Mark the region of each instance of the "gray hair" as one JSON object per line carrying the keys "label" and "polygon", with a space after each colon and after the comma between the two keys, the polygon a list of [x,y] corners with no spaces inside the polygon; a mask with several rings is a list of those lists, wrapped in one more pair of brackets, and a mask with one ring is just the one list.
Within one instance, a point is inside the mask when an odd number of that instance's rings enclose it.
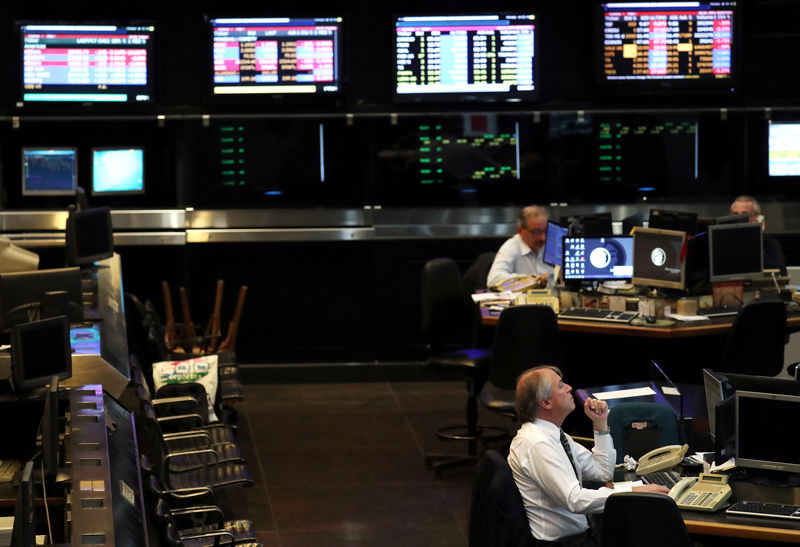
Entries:
{"label": "gray hair", "polygon": [[522,209],[518,215],[518,227],[527,228],[529,219],[533,217],[543,216],[545,219],[549,219],[549,211],[544,207],[536,205],[531,205]]}
{"label": "gray hair", "polygon": [[731,205],[731,209],[736,202],[749,202],[753,204],[753,211],[755,215],[761,215],[761,208],[759,203],[755,197],[748,195],[740,195],[734,199],[734,201]]}
{"label": "gray hair", "polygon": [[539,403],[544,400],[549,399],[552,395],[553,386],[551,381],[541,372],[546,369],[554,371],[559,377],[563,377],[561,370],[557,367],[549,365],[543,365],[529,369],[522,373],[518,379],[517,383],[515,399],[515,410],[519,421],[523,423],[533,421],[538,413]]}

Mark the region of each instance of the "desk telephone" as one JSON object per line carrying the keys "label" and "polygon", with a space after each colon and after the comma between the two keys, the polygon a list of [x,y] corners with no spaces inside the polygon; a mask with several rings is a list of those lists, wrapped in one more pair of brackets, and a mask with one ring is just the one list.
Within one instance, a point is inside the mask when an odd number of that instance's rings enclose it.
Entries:
{"label": "desk telephone", "polygon": [[636,473],[638,475],[644,475],[672,468],[681,462],[688,449],[688,445],[668,445],[650,451],[639,458]]}

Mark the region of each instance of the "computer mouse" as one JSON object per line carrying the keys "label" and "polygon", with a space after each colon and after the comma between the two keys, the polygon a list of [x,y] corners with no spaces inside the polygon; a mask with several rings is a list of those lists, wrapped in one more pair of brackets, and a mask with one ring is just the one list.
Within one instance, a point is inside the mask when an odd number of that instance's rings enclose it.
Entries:
{"label": "computer mouse", "polygon": [[650,324],[655,324],[657,320],[655,316],[647,316],[646,318],[646,322]]}

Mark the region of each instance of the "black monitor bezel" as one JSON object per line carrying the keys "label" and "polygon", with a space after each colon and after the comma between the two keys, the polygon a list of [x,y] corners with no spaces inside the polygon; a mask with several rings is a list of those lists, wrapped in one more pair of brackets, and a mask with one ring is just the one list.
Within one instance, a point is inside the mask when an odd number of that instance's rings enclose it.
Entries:
{"label": "black monitor bezel", "polygon": [[[558,223],[548,219],[547,223],[545,243],[543,250],[543,262],[551,266],[563,266],[563,237],[569,233],[569,228]],[[559,239],[562,245],[562,250],[559,262],[552,262],[548,260],[548,246],[547,244],[550,240],[550,233],[551,225],[567,232],[564,234],[560,234]]]}
{"label": "black monitor bezel", "polygon": [[[648,221],[648,228],[652,228],[664,230],[683,231],[689,236],[693,236],[697,233],[698,213],[693,212],[659,208],[652,208],[649,210]],[[654,216],[660,217],[662,215],[671,216],[686,222],[684,223],[692,229],[684,230],[680,228],[653,226],[652,223]],[[658,224],[659,220],[655,223]]]}
{"label": "black monitor bezel", "polygon": [[[114,245],[113,234],[113,227],[111,215],[111,211],[109,207],[94,207],[89,209],[77,210],[70,211],[67,220],[65,231],[65,238],[67,257],[67,263],[71,266],[80,266],[92,264],[97,261],[113,256]],[[106,247],[111,250],[89,255],[80,255],[78,252],[77,233],[77,228],[75,223],[80,221],[83,217],[100,216],[107,215],[108,217],[107,229],[103,235],[106,240]]]}
{"label": "black monitor bezel", "polygon": [[[15,391],[24,392],[51,384],[51,380],[55,375],[60,381],[72,377],[72,369],[70,335],[70,325],[67,316],[57,316],[32,322],[18,324],[13,327],[11,333],[11,348],[12,378]],[[52,347],[54,356],[61,360],[58,372],[38,377],[26,378],[24,367],[18,364],[24,363],[25,357],[22,338],[26,332],[43,328],[54,328],[60,325],[64,336],[61,352],[57,354],[54,338]]]}
{"label": "black monitor bezel", "polygon": [[[709,281],[712,283],[749,281],[762,276],[764,267],[763,245],[763,229],[761,223],[741,222],[731,224],[714,225],[710,226],[708,231],[709,267]],[[714,245],[715,234],[731,230],[758,230],[760,236],[760,255],[759,257],[761,266],[759,271],[735,273],[733,274],[719,274],[714,271]]]}
{"label": "black monitor bezel", "polygon": [[[758,399],[793,403],[796,408],[800,409],[800,396],[737,390],[735,394],[735,457],[736,465],[740,467],[796,473],[800,473],[800,458],[795,462],[779,462],[751,457],[749,453],[742,457],[741,451],[742,445],[742,426],[740,422],[742,399]],[[787,416],[769,416],[763,418],[773,422]]]}
{"label": "black monitor bezel", "polygon": [[67,291],[70,306],[67,314],[70,319],[76,322],[82,320],[83,316],[80,269],[75,267],[5,273],[0,274],[0,330],[5,330],[23,321],[14,321],[8,315],[10,311],[7,307],[10,292],[15,296],[19,296],[19,292],[25,292],[25,284],[36,284],[38,278],[56,278],[60,283],[47,287],[33,295],[25,294],[26,297],[38,297],[37,301],[23,302],[16,307],[37,303],[40,305],[45,293],[49,291]]}
{"label": "black monitor bezel", "polygon": [[[145,145],[134,145],[132,146],[126,146],[92,147],[91,152],[91,194],[98,197],[105,196],[138,195],[143,195],[146,191],[146,161],[147,155]],[[142,167],[142,188],[138,190],[106,191],[97,191],[95,188],[95,178],[96,174],[95,167],[95,156],[96,152],[113,151],[127,151],[130,150],[136,150],[141,151],[142,157],[141,163]]]}
{"label": "black monitor bezel", "polygon": [[[539,37],[541,32],[538,28],[538,22],[540,18],[539,10],[498,10],[492,13],[484,11],[464,11],[443,13],[447,10],[439,10],[435,13],[407,12],[393,12],[390,19],[391,48],[389,64],[392,68],[391,73],[391,92],[392,102],[399,105],[448,103],[463,104],[476,104],[495,103],[502,104],[535,103],[541,99],[541,70],[540,47],[541,41]],[[456,17],[460,16],[477,18],[491,16],[504,17],[533,15],[534,31],[533,90],[522,92],[479,92],[429,93],[398,93],[397,62],[397,24],[402,18],[415,17]],[[520,13],[525,11],[529,13]]]}
{"label": "black monitor bezel", "polygon": [[[20,153],[21,162],[20,171],[21,195],[26,196],[74,196],[79,182],[79,166],[78,147],[74,146],[22,146]],[[25,160],[26,152],[34,152],[36,151],[68,151],[72,152],[74,165],[73,170],[73,187],[71,190],[44,191],[30,190],[26,189],[26,175]]]}

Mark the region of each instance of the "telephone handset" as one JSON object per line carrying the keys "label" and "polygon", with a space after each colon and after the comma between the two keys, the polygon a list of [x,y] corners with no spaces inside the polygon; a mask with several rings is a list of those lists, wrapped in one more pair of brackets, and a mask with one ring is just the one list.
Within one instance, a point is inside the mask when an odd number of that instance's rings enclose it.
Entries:
{"label": "telephone handset", "polygon": [[727,475],[707,474],[703,473],[698,477],[690,477],[682,478],[676,485],[672,487],[668,495],[673,498],[680,509],[713,512],[718,510],[732,494]]}
{"label": "telephone handset", "polygon": [[688,445],[668,445],[650,451],[639,458],[636,473],[638,475],[643,475],[672,468],[681,462],[688,449]]}

